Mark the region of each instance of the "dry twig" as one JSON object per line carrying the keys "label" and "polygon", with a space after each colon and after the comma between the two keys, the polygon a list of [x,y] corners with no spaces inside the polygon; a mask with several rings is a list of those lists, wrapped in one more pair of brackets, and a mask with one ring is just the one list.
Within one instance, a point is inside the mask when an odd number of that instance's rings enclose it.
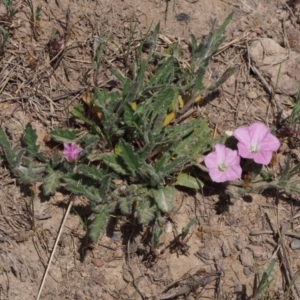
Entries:
{"label": "dry twig", "polygon": [[75,201],[76,196],[74,195],[72,195],[66,212],[62,221],[58,234],[56,238],[55,243],[53,248],[48,262],[47,267],[45,270],[42,281],[39,288],[38,294],[36,300],[39,300],[45,283],[50,267],[59,241],[65,224],[68,217],[70,211]]}

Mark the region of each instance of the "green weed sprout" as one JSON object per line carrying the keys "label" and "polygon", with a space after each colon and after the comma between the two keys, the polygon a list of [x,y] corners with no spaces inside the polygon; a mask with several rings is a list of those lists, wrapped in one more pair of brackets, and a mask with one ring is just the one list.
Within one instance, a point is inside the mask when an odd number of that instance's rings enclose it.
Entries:
{"label": "green weed sprout", "polygon": [[300,119],[300,84],[299,87],[295,103],[294,101],[294,106],[289,120],[290,122],[290,127],[288,128],[282,128],[279,130],[279,134],[280,134],[283,136],[300,135],[299,127]]}
{"label": "green weed sprout", "polygon": [[161,221],[160,223],[161,216],[160,218],[160,214],[158,211],[157,217],[155,223],[153,227],[153,232],[151,242],[151,249],[152,253],[155,257],[159,256],[161,252],[160,248],[164,245],[164,243],[160,241],[161,237],[163,233],[163,227]]}
{"label": "green weed sprout", "polygon": [[32,20],[33,22],[37,22],[40,21],[41,14],[42,10],[42,5],[41,5],[37,6],[37,7],[34,13],[33,14]]}
{"label": "green weed sprout", "polygon": [[300,122],[300,84],[298,90],[298,91],[296,99],[292,113],[290,118],[290,122],[292,129],[297,130],[298,130],[298,126]]}
{"label": "green weed sprout", "polygon": [[182,229],[181,233],[176,236],[173,241],[172,240],[169,247],[171,252],[175,252],[178,254],[176,255],[183,254],[187,254],[189,249],[189,245],[187,244],[192,234],[188,237],[189,232],[191,227],[198,221],[194,218],[185,226]]}
{"label": "green weed sprout", "polygon": [[264,271],[261,279],[254,293],[254,300],[257,300],[259,296],[260,295],[268,288],[273,281],[274,280],[274,276],[272,274],[276,261],[276,259],[272,259],[266,271]]}
{"label": "green weed sprout", "polygon": [[3,48],[4,47],[8,39],[8,35],[9,36],[7,29],[6,31],[2,26],[0,26],[0,30],[2,35],[0,42],[0,44]]}
{"label": "green weed sprout", "polygon": [[188,236],[190,229],[197,221],[195,218],[191,220],[187,225],[182,228],[182,239],[184,239]]}
{"label": "green weed sprout", "polygon": [[2,0],[2,1],[5,6],[7,10],[7,13],[8,17],[13,17],[16,13],[15,8],[14,10],[13,4],[11,0]]}

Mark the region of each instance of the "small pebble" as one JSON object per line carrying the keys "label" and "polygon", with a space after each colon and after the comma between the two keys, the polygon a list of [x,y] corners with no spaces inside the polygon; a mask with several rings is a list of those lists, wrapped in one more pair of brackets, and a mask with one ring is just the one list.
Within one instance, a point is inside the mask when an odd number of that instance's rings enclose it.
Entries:
{"label": "small pebble", "polygon": [[252,273],[249,267],[244,267],[243,271],[245,275],[250,275]]}
{"label": "small pebble", "polygon": [[115,250],[113,254],[113,257],[116,258],[122,258],[123,256],[123,252],[122,248],[119,248]]}
{"label": "small pebble", "polygon": [[113,235],[111,239],[114,241],[120,241],[121,239],[121,235],[118,233],[113,233]]}
{"label": "small pebble", "polygon": [[205,248],[198,251],[197,254],[200,258],[204,258],[206,260],[211,260],[218,259],[220,258],[222,254],[220,250],[218,249],[207,249]]}
{"label": "small pebble", "polygon": [[164,233],[172,233],[173,231],[173,226],[171,222],[169,220],[165,225],[164,231],[166,232]]}
{"label": "small pebble", "polygon": [[236,241],[235,245],[237,249],[238,250],[240,251],[246,247],[248,243],[245,239],[241,238],[240,238]]}
{"label": "small pebble", "polygon": [[113,242],[112,241],[109,245],[109,247],[113,250],[117,249],[118,246],[117,243]]}
{"label": "small pebble", "polygon": [[230,245],[228,241],[229,240],[225,240],[223,243],[222,248],[223,253],[225,257],[226,257],[230,256],[232,252],[231,249]]}
{"label": "small pebble", "polygon": [[244,249],[242,253],[240,255],[240,260],[243,266],[248,267],[252,267],[254,265],[254,261],[252,252],[246,249]]}
{"label": "small pebble", "polygon": [[253,91],[249,91],[247,94],[247,97],[250,99],[256,99],[258,95],[257,94],[257,93]]}
{"label": "small pebble", "polygon": [[291,243],[291,247],[294,251],[295,250],[300,248],[300,239],[293,239]]}
{"label": "small pebble", "polygon": [[100,273],[100,274],[97,275],[94,280],[95,283],[101,286],[107,283],[107,281],[104,275]]}
{"label": "small pebble", "polygon": [[86,298],[84,294],[81,290],[78,290],[75,292],[75,296],[77,300],[85,300]]}
{"label": "small pebble", "polygon": [[105,300],[113,300],[112,296],[111,296],[107,293],[103,293],[102,296],[102,298],[100,299]]}
{"label": "small pebble", "polygon": [[188,14],[184,13],[180,13],[176,15],[176,20],[179,21],[188,21],[190,20],[190,16]]}
{"label": "small pebble", "polygon": [[100,267],[102,267],[105,263],[105,261],[99,258],[96,258],[92,260],[92,262],[95,266]]}

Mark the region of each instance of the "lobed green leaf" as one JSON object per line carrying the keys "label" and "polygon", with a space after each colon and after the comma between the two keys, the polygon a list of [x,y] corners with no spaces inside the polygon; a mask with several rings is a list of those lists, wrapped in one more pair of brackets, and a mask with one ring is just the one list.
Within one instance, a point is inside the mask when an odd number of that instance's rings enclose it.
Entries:
{"label": "lobed green leaf", "polygon": [[65,129],[56,129],[51,132],[51,136],[55,141],[59,142],[63,142],[70,143],[74,142],[78,133],[78,131],[69,130]]}
{"label": "lobed green leaf", "polygon": [[105,230],[107,222],[109,218],[109,211],[110,211],[107,205],[103,205],[99,208],[101,209],[95,214],[95,217],[90,226],[89,225],[90,236],[93,242],[96,243],[98,240],[101,233],[102,232]]}
{"label": "lobed green leaf", "polygon": [[94,159],[97,158],[97,159],[101,157],[101,160],[103,160],[103,163],[107,166],[113,170],[117,173],[121,175],[129,175],[130,172],[128,170],[124,164],[121,157],[115,154],[101,154],[101,156],[95,156]]}
{"label": "lobed green leaf", "polygon": [[85,164],[80,164],[79,166],[78,164],[77,171],[79,173],[81,173],[93,179],[101,181],[102,180],[104,175],[102,171],[97,169],[97,168],[93,166],[83,165]]}
{"label": "lobed green leaf", "polygon": [[60,187],[60,179],[62,176],[63,175],[59,172],[55,171],[50,167],[48,165],[47,170],[47,174],[44,178],[43,183],[43,191],[45,196],[53,195],[57,189],[58,188]]}
{"label": "lobed green leaf", "polygon": [[142,224],[147,224],[155,218],[155,212],[157,211],[157,207],[154,205],[155,206],[151,206],[151,202],[149,198],[150,197],[145,196],[137,203],[136,208],[137,215],[139,223]]}
{"label": "lobed green leaf", "polygon": [[39,151],[39,146],[36,145],[37,140],[37,136],[36,131],[29,122],[26,126],[25,131],[24,138],[23,136],[23,141],[26,146],[26,150],[30,157],[36,157],[40,156]]}
{"label": "lobed green leaf", "polygon": [[173,204],[175,200],[175,188],[173,187],[167,187],[156,190],[154,189],[151,190],[153,197],[159,209],[163,212],[168,213],[172,211],[173,209]]}
{"label": "lobed green leaf", "polygon": [[175,183],[173,184],[176,185],[177,185],[193,189],[198,190],[201,188],[205,187],[204,186],[203,182],[197,178],[194,177],[185,173],[182,173],[178,175]]}
{"label": "lobed green leaf", "polygon": [[116,154],[120,157],[121,157],[123,161],[132,175],[135,175],[138,169],[141,167],[142,163],[137,153],[136,153],[131,145],[127,143],[122,139],[121,139],[115,149]]}

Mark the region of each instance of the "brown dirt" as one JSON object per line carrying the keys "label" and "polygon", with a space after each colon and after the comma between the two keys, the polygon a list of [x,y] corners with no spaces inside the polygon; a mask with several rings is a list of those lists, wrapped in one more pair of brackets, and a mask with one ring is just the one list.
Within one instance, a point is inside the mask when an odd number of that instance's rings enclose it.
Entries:
{"label": "brown dirt", "polygon": [[[162,44],[177,41],[187,50],[192,32],[199,41],[208,33],[215,18],[219,26],[231,11],[235,12],[234,18],[227,28],[225,45],[214,56],[206,76],[207,81],[216,78],[229,66],[240,65],[239,71],[229,79],[211,100],[199,106],[197,115],[207,118],[216,136],[223,136],[238,126],[260,120],[268,123],[272,128],[277,120],[278,103],[274,104],[259,77],[250,68],[249,46],[257,39],[270,38],[286,49],[299,53],[299,9],[290,3],[279,1],[233,0],[229,1],[213,0],[147,1],[135,0],[113,1],[106,0],[52,1],[32,2],[28,0],[16,3],[17,14],[11,19],[5,19],[6,11],[4,5],[0,3],[0,25],[10,31],[9,39],[0,58],[0,117],[1,125],[15,146],[19,143],[26,124],[30,121],[37,132],[40,145],[44,151],[50,151],[44,141],[51,129],[70,126],[69,121],[71,107],[81,99],[81,92],[94,86],[109,87],[113,78],[108,69],[112,67],[124,69],[124,52],[131,24],[137,24],[136,37],[160,21]],[[94,248],[87,248],[84,216],[88,216],[84,199],[76,199],[75,209],[68,218],[40,299],[251,299],[258,278],[269,265],[273,257],[277,259],[273,274],[274,278],[264,299],[282,299],[284,285],[299,268],[299,249],[291,250],[291,239],[299,237],[298,196],[272,193],[252,194],[244,199],[229,199],[222,190],[213,186],[205,189],[204,194],[178,191],[174,213],[169,216],[171,232],[165,232],[163,237],[166,247],[188,222],[196,216],[198,223],[193,228],[193,233],[184,248],[172,251],[168,248],[156,259],[147,256],[148,247],[142,243],[144,229],[140,230],[129,224],[117,224],[113,233],[104,234]],[[32,186],[36,196],[31,200],[28,191],[19,186],[3,163],[0,172],[1,179],[0,188],[0,299],[28,300],[35,299],[68,202],[64,195],[59,193],[49,199],[42,197],[38,186]],[[64,53],[61,60],[54,59],[49,52],[49,38],[54,30],[66,38]],[[95,74],[91,62],[100,37],[108,37],[109,42],[105,51],[101,72]],[[31,14],[30,3],[35,8],[42,3],[41,19],[33,28],[30,18]],[[283,165],[287,152],[297,154],[297,146],[292,149],[286,147],[280,150],[278,171]],[[289,116],[292,109],[286,94],[278,93],[278,97],[284,108],[285,113]],[[261,70],[270,87],[273,81]],[[34,203],[35,214],[33,218],[30,202]],[[193,288],[183,295],[186,288],[194,283]],[[300,297],[295,289],[291,291],[296,299]],[[300,280],[296,279],[296,287],[300,290]],[[70,7],[69,22],[65,17]],[[83,217],[83,224],[77,214]]]}

